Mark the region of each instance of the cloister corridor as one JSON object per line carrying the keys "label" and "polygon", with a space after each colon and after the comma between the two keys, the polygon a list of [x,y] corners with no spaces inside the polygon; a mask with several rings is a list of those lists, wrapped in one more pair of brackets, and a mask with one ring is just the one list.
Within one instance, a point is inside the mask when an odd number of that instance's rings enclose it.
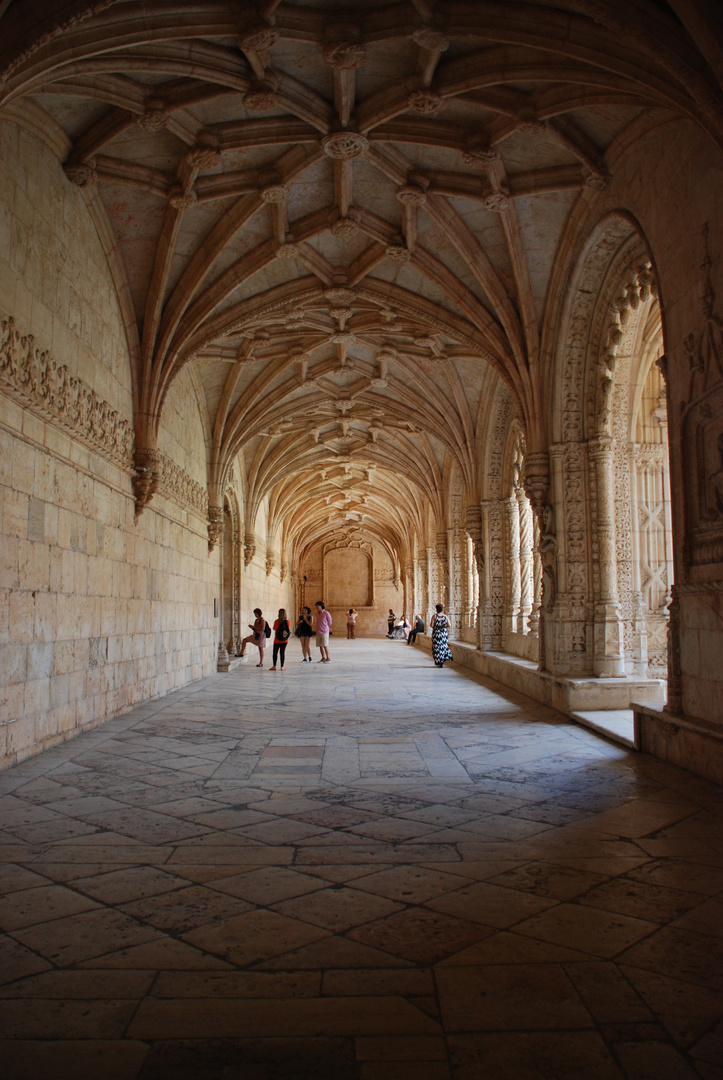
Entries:
{"label": "cloister corridor", "polygon": [[723,796],[720,787],[671,764],[615,746],[559,714],[467,671],[435,668],[426,649],[398,642],[332,639],[330,665],[302,665],[293,641],[284,674],[246,665],[144,704],[6,771],[0,778],[3,829],[0,919],[0,1058],[4,1080],[172,1080],[406,1080],[518,1080],[722,1077]]}

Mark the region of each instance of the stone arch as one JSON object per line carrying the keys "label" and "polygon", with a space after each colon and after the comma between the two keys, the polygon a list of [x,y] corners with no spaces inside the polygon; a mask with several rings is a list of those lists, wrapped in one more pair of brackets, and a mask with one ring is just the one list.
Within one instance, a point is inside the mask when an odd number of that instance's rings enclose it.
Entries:
{"label": "stone arch", "polygon": [[640,320],[655,288],[651,261],[641,229],[628,217],[616,212],[595,224],[570,279],[569,298],[560,319],[559,348],[553,380],[555,395],[552,412],[551,493],[554,546],[555,599],[545,616],[545,657],[547,667],[556,674],[614,676],[642,673],[639,651],[636,661],[634,642],[634,588],[629,432],[629,387],[631,350]]}

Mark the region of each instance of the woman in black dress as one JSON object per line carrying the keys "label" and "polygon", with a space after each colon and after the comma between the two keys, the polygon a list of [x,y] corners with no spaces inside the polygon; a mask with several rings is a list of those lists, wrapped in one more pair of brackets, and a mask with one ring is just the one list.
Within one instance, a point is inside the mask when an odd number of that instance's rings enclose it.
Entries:
{"label": "woman in black dress", "polygon": [[310,646],[310,641],[313,634],[312,617],[310,608],[306,605],[302,610],[295,631],[295,635],[299,638],[302,648],[302,662],[312,662]]}

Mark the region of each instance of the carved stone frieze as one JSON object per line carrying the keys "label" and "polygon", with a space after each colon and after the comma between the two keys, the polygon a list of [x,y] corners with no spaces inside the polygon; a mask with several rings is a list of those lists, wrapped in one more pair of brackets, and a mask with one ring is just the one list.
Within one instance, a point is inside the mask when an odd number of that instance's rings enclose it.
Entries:
{"label": "carved stone frieze", "polygon": [[157,491],[185,509],[189,509],[204,517],[210,514],[208,503],[208,494],[205,487],[196,481],[184,470],[173,461],[168,455],[161,451],[155,451],[155,467],[158,479],[157,486]]}
{"label": "carved stone frieze", "polygon": [[132,424],[102,399],[82,380],[72,375],[66,366],[58,363],[51,353],[36,346],[34,335],[24,335],[17,329],[14,317],[10,316],[2,319],[0,326],[0,387],[7,393],[19,398],[23,404],[42,419],[57,422],[73,437],[126,471],[132,472],[134,439]]}

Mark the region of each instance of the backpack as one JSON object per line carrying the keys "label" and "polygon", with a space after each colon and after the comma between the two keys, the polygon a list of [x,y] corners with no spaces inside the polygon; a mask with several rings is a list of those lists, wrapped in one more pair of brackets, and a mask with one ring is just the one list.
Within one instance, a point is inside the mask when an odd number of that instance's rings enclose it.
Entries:
{"label": "backpack", "polygon": [[290,629],[289,625],[288,620],[284,620],[279,626],[277,630],[277,636],[280,641],[287,641],[290,636]]}
{"label": "backpack", "polygon": [[265,622],[265,635],[267,639],[270,638],[271,634],[271,630],[270,626],[268,622]]}

